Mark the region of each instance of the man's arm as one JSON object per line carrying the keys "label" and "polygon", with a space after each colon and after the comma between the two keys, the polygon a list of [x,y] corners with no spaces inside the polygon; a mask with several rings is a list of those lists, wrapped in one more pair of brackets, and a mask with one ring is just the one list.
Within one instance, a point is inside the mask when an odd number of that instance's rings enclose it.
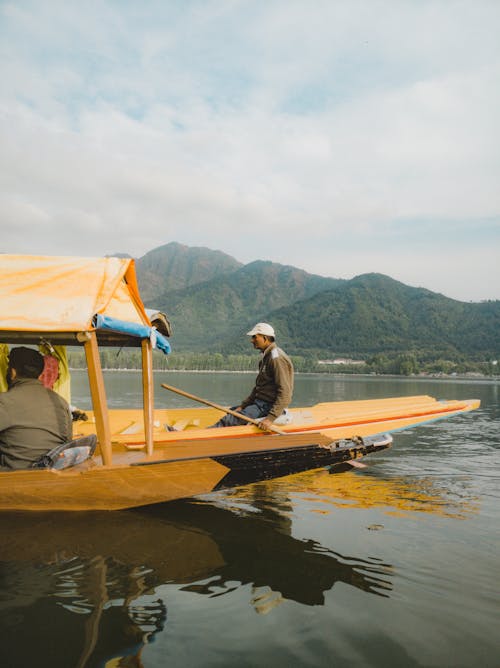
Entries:
{"label": "man's arm", "polygon": [[291,401],[293,392],[293,368],[291,362],[285,356],[280,355],[272,359],[272,365],[276,388],[277,392],[275,401],[267,417],[274,421],[278,416],[282,414],[285,408],[287,408]]}
{"label": "man's arm", "polygon": [[73,422],[71,410],[70,406],[65,402],[67,407],[67,412],[65,428],[66,433],[64,437],[66,442],[72,441],[73,435]]}

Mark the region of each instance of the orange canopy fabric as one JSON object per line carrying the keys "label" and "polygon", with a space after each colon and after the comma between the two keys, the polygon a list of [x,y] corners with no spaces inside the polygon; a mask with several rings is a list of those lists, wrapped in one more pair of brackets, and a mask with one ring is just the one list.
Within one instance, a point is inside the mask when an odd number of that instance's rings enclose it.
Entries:
{"label": "orange canopy fabric", "polygon": [[16,255],[0,255],[0,330],[35,332],[75,332],[92,330],[92,318],[97,313],[133,323],[151,325],[139,294],[133,260],[113,257],[96,258]]}

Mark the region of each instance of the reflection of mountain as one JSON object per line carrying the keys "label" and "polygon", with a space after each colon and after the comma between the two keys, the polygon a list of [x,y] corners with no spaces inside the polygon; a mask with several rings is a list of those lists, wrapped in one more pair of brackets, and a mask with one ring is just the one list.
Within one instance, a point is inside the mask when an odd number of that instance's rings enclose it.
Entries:
{"label": "reflection of mountain", "polygon": [[272,505],[259,504],[258,486],[255,486],[254,508],[245,515],[207,503],[178,502],[148,509],[142,512],[57,514],[0,515],[0,533],[5,538],[0,545],[0,581],[4,595],[0,601],[0,624],[4,630],[0,653],[0,663],[9,667],[35,665],[38,655],[49,657],[51,668],[74,666],[96,667],[115,657],[130,657],[112,665],[140,666],[140,652],[144,644],[163,628],[167,615],[166,605],[155,594],[155,587],[165,584],[182,584],[184,590],[208,596],[218,596],[243,585],[252,585],[254,607],[259,612],[267,612],[278,600],[290,599],[306,605],[323,605],[325,593],[339,581],[373,594],[386,595],[390,587],[390,567],[379,562],[347,557],[326,549],[316,542],[298,540],[290,536],[290,520],[278,509],[279,499]]}

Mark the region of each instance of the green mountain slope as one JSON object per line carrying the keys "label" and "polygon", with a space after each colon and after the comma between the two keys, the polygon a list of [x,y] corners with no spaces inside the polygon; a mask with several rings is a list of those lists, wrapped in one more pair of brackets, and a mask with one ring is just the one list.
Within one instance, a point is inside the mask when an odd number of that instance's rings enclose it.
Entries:
{"label": "green mountain slope", "polygon": [[167,312],[174,325],[173,343],[178,350],[199,350],[212,349],[223,350],[226,342],[245,331],[269,312],[298,300],[307,298],[323,290],[330,289],[342,282],[338,280],[309,274],[299,269],[270,262],[256,261],[233,272],[181,290],[175,290],[158,297],[156,305]]}
{"label": "green mountain slope", "polygon": [[201,247],[190,247],[173,242],[152,250],[136,261],[136,272],[143,302],[156,306],[155,300],[162,294],[206,281],[218,276],[233,272],[242,266],[240,262],[220,251],[216,251]]}
{"label": "green mountain slope", "polygon": [[381,274],[365,274],[357,277],[335,288],[269,314],[269,318],[280,332],[282,342],[295,352],[316,351],[331,355],[362,356],[378,353],[394,353],[415,350],[430,356],[450,356],[464,355],[484,357],[498,357],[500,350],[500,302],[470,303],[460,302],[422,288],[410,287]]}
{"label": "green mountain slope", "polygon": [[382,274],[367,274],[348,280],[321,277],[293,267],[259,260],[245,266],[222,252],[170,243],[151,251],[136,261],[140,290],[146,305],[164,310],[172,321],[174,332],[172,339],[174,351],[206,351],[230,353],[248,353],[250,349],[244,333],[257,321],[270,321],[277,330],[280,343],[292,354],[322,357],[342,356],[367,358],[376,354],[395,355],[412,351],[422,359],[459,359],[463,357],[479,360],[497,359],[500,355],[500,301],[477,303],[460,302],[425,289],[411,287]]}

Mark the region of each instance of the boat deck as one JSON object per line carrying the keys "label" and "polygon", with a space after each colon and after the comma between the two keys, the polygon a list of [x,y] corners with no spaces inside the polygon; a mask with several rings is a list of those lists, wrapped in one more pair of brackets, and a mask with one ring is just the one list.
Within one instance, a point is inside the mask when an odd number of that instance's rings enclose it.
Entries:
{"label": "boat deck", "polygon": [[[478,401],[438,401],[430,396],[416,396],[316,404],[307,408],[290,408],[291,422],[278,427],[284,432],[281,436],[270,432],[263,432],[253,425],[249,425],[219,429],[206,429],[221,416],[221,412],[210,408],[154,409],[154,450],[152,456],[146,453],[144,442],[143,413],[141,409],[110,410],[110,418],[113,452],[113,465],[145,464],[161,461],[176,461],[279,448],[296,447],[307,445],[327,445],[334,440],[394,431],[477,408]],[[75,436],[96,433],[93,412],[88,412],[89,420],[75,423],[74,430]],[[179,431],[169,431],[165,425],[173,426]]]}
{"label": "boat deck", "polygon": [[[154,451],[148,455],[142,432],[142,410],[110,410],[113,455],[112,462],[104,466],[99,455],[81,465],[61,471],[36,469],[4,472],[0,476],[0,510],[115,510],[157,503],[204,494],[225,487],[232,487],[358,459],[389,446],[390,441],[374,439],[370,444],[358,438],[389,432],[448,417],[477,408],[477,400],[441,402],[429,397],[416,397],[322,404],[308,408],[292,409],[292,422],[281,426],[283,434],[264,432],[252,425],[219,429],[206,429],[221,414],[211,409],[160,409],[155,411]],[[96,432],[93,415],[89,412],[89,420],[75,423],[74,436]],[[184,429],[174,432],[168,431],[164,425],[173,423]]]}

